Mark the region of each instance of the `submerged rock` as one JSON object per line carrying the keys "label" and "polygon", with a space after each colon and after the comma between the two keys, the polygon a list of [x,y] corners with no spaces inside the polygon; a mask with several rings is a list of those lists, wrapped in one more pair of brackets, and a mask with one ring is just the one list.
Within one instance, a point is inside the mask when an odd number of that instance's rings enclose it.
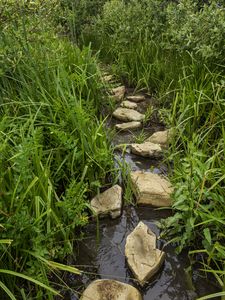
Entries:
{"label": "submerged rock", "polygon": [[160,131],[156,132],[149,137],[145,142],[149,142],[157,144],[159,144],[163,147],[166,148],[169,144],[170,141],[172,137],[172,131],[170,130],[166,130],[164,131]]}
{"label": "submerged rock", "polygon": [[133,129],[140,128],[142,126],[141,122],[135,121],[131,122],[128,122],[120,124],[116,124],[115,127],[118,130],[125,131]]}
{"label": "submerged rock", "polygon": [[132,109],[130,109],[119,107],[113,112],[113,116],[117,119],[121,120],[122,121],[142,121],[144,119],[144,115]]}
{"label": "submerged rock", "polygon": [[129,233],[126,241],[125,250],[125,255],[127,259],[128,264],[133,273],[135,277],[139,282],[142,286],[153,276],[157,273],[165,259],[165,253],[156,248],[156,237],[154,233],[142,222],[140,222],[130,235]]}
{"label": "submerged rock", "polygon": [[96,280],[89,285],[84,292],[81,297],[80,300],[142,300],[142,299],[141,295],[137,289],[130,285],[113,280],[104,279],[102,280]]}
{"label": "submerged rock", "polygon": [[112,90],[113,98],[116,100],[114,101],[120,102],[124,97],[126,89],[125,86],[118,86],[120,87],[113,88]]}
{"label": "submerged rock", "polygon": [[149,205],[157,207],[166,207],[171,206],[171,200],[170,196],[173,191],[170,181],[166,179],[157,174],[147,172],[135,171],[131,173],[131,179],[133,188],[138,204],[142,204]]}
{"label": "submerged rock", "polygon": [[137,104],[133,102],[126,100],[121,103],[121,107],[123,107],[131,109],[136,109],[137,108]]}
{"label": "submerged rock", "polygon": [[149,142],[145,142],[141,144],[131,144],[131,152],[134,154],[144,157],[149,157],[158,158],[162,156],[162,149],[160,145]]}
{"label": "submerged rock", "polygon": [[140,102],[144,101],[145,100],[145,96],[143,95],[130,95],[126,97],[126,99],[137,103]]}
{"label": "submerged rock", "polygon": [[96,215],[104,216],[109,214],[112,218],[116,218],[116,217],[120,216],[121,212],[122,204],[122,188],[118,185],[114,185],[114,186],[110,188],[102,193],[94,197],[91,201],[91,208],[92,208]]}

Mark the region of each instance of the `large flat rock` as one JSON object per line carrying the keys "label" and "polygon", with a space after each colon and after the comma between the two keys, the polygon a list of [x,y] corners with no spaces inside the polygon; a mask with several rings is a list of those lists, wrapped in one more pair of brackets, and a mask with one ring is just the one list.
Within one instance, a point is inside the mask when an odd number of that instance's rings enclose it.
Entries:
{"label": "large flat rock", "polygon": [[115,280],[110,280],[104,279],[102,280],[96,280],[91,283],[86,289],[82,295],[80,299],[81,300],[142,300],[142,297],[138,290],[132,286],[124,283],[119,282]]}
{"label": "large flat rock", "polygon": [[171,198],[170,196],[173,191],[173,189],[169,180],[164,178],[159,175],[148,172],[135,171],[131,173],[131,178],[133,190],[135,194],[138,204],[150,205],[156,207],[166,207],[171,206]]}
{"label": "large flat rock", "polygon": [[126,100],[124,102],[123,100],[120,106],[125,108],[132,109],[136,109],[137,108],[137,104],[133,102]]}
{"label": "large flat rock", "polygon": [[125,250],[125,255],[129,266],[133,273],[135,277],[139,282],[142,286],[156,274],[164,261],[165,257],[165,253],[156,248],[156,237],[154,233],[142,222],[140,222],[130,235],[129,234],[126,241]]}
{"label": "large flat rock", "polygon": [[135,121],[131,122],[128,122],[120,124],[116,124],[115,127],[117,130],[126,131],[133,129],[136,129],[141,127],[142,126],[141,122]]}
{"label": "large flat rock", "polygon": [[150,142],[145,142],[141,144],[131,144],[131,151],[132,153],[143,157],[158,158],[162,156],[162,149],[160,145],[159,144],[155,144]]}
{"label": "large flat rock", "polygon": [[138,103],[139,102],[141,102],[145,100],[145,96],[143,95],[130,95],[126,97],[127,100]]}
{"label": "large flat rock", "polygon": [[113,113],[113,115],[116,119],[127,122],[130,121],[142,121],[144,119],[144,115],[136,111],[137,110],[130,109],[119,107]]}
{"label": "large flat rock", "polygon": [[119,185],[115,185],[102,193],[94,197],[91,201],[91,207],[94,212],[96,215],[105,216],[109,214],[112,218],[116,218],[116,217],[120,216],[121,212],[122,204],[122,189]]}
{"label": "large flat rock", "polygon": [[145,140],[145,142],[149,142],[157,144],[159,144],[163,147],[166,148],[169,144],[170,141],[172,137],[172,131],[170,130],[166,130],[164,131],[160,131],[156,132],[150,136],[150,137]]}
{"label": "large flat rock", "polygon": [[125,86],[120,86],[112,89],[113,98],[114,98],[116,102],[120,102],[124,97],[126,89]]}

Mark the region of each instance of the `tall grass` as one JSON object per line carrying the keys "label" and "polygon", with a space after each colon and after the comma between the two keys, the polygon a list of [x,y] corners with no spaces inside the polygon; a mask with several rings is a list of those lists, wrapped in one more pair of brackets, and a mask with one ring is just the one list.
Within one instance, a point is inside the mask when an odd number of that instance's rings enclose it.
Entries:
{"label": "tall grass", "polygon": [[[87,47],[81,50],[66,39],[60,38],[55,33],[53,21],[48,21],[47,4],[52,10],[55,4],[40,3],[33,7],[34,3],[19,5],[16,0],[5,4],[5,16],[1,34],[1,48],[6,64],[1,63],[0,90],[0,177],[1,191],[0,214],[1,234],[0,287],[9,298],[32,299],[53,299],[54,291],[48,276],[50,268],[79,273],[77,269],[64,266],[53,262],[53,260],[63,262],[69,254],[75,253],[74,248],[82,226],[88,222],[89,214],[89,199],[101,187],[109,184],[108,177],[113,175],[113,157],[109,139],[100,113],[103,103],[102,86],[96,57],[92,55],[91,49]],[[26,289],[22,280],[29,280]],[[11,22],[16,15],[15,23]]]}

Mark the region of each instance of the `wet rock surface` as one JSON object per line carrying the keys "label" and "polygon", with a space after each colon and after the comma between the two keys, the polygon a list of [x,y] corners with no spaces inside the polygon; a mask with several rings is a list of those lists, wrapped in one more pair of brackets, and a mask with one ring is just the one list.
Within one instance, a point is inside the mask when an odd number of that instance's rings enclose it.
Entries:
{"label": "wet rock surface", "polygon": [[156,274],[162,265],[164,261],[165,257],[165,253],[162,251],[156,248],[156,235],[152,232],[150,228],[141,221],[137,226],[128,236],[126,240],[125,251],[125,255],[129,266],[133,273],[135,277],[142,286]]}
{"label": "wet rock surface", "polygon": [[91,201],[91,207],[95,214],[100,216],[104,216],[109,215],[113,218],[119,217],[121,213],[122,203],[122,188],[118,185],[116,185],[98,195],[94,197]]}
{"label": "wet rock surface", "polygon": [[137,289],[130,285],[114,280],[109,280],[105,279],[107,280],[97,280],[91,283],[84,292],[80,300],[142,300],[142,299],[141,295]]}
{"label": "wet rock surface", "polygon": [[113,113],[113,117],[119,120],[124,121],[142,121],[144,119],[144,115],[135,110],[126,108],[118,107]]}
{"label": "wet rock surface", "polygon": [[166,207],[171,206],[171,200],[170,196],[173,191],[173,189],[169,181],[158,174],[154,174],[149,172],[136,171],[131,173],[131,179],[134,193],[135,193],[137,204],[142,204],[149,205],[157,207]]}
{"label": "wet rock surface", "polygon": [[150,142],[145,142],[141,144],[132,144],[130,145],[132,153],[143,157],[149,157],[158,158],[162,157],[162,149],[160,145],[159,144],[155,144]]}

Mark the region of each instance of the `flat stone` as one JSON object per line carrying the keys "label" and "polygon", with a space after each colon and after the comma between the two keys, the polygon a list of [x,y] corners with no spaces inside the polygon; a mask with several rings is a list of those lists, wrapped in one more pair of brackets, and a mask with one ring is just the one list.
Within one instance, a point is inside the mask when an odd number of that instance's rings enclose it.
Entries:
{"label": "flat stone", "polygon": [[115,127],[118,130],[125,131],[133,129],[140,128],[142,126],[141,122],[135,121],[131,122],[128,122],[120,124],[116,124]]}
{"label": "flat stone", "polygon": [[156,132],[150,136],[150,137],[145,140],[145,142],[149,142],[157,144],[159,144],[163,147],[166,148],[168,145],[171,139],[172,135],[172,134],[171,130],[166,130],[164,131],[160,131]]}
{"label": "flat stone", "polygon": [[123,107],[131,109],[136,109],[137,108],[137,104],[133,102],[126,100],[122,102],[120,106]]}
{"label": "flat stone", "polygon": [[126,99],[137,103],[140,102],[144,101],[145,100],[145,96],[143,95],[130,95],[126,97]]}
{"label": "flat stone", "polygon": [[112,89],[113,98],[114,98],[116,102],[120,102],[124,97],[126,89],[125,86],[120,86]]}
{"label": "flat stone", "polygon": [[156,274],[160,268],[164,261],[165,257],[165,253],[156,248],[156,237],[149,227],[142,222],[139,223],[132,233],[128,235],[126,240],[125,251],[125,255],[129,266],[133,273],[135,277],[139,282],[142,286]]}
{"label": "flat stone", "polygon": [[130,109],[119,107],[113,112],[113,116],[118,119],[122,121],[142,121],[144,119],[144,115],[136,111],[137,110]]}
{"label": "flat stone", "polygon": [[132,153],[143,157],[147,157],[158,158],[162,156],[162,149],[160,145],[159,144],[155,144],[150,142],[145,142],[141,144],[131,144],[131,151]]}
{"label": "flat stone", "polygon": [[131,173],[131,178],[133,190],[135,194],[138,204],[142,204],[149,205],[157,207],[166,207],[171,206],[171,200],[170,196],[173,191],[171,184],[168,179],[166,179],[159,175],[148,172],[135,171]]}
{"label": "flat stone", "polygon": [[103,81],[107,82],[111,82],[113,79],[113,75],[105,75],[102,77]]}
{"label": "flat stone", "polygon": [[91,207],[96,215],[104,216],[109,214],[112,218],[116,218],[116,217],[120,216],[121,212],[122,204],[122,188],[118,185],[114,185],[114,186],[110,188],[102,193],[94,197],[91,201]]}
{"label": "flat stone", "polygon": [[104,280],[96,280],[91,283],[86,289],[82,295],[80,299],[81,300],[142,300],[142,297],[138,290],[132,286],[115,280],[102,279]]}

